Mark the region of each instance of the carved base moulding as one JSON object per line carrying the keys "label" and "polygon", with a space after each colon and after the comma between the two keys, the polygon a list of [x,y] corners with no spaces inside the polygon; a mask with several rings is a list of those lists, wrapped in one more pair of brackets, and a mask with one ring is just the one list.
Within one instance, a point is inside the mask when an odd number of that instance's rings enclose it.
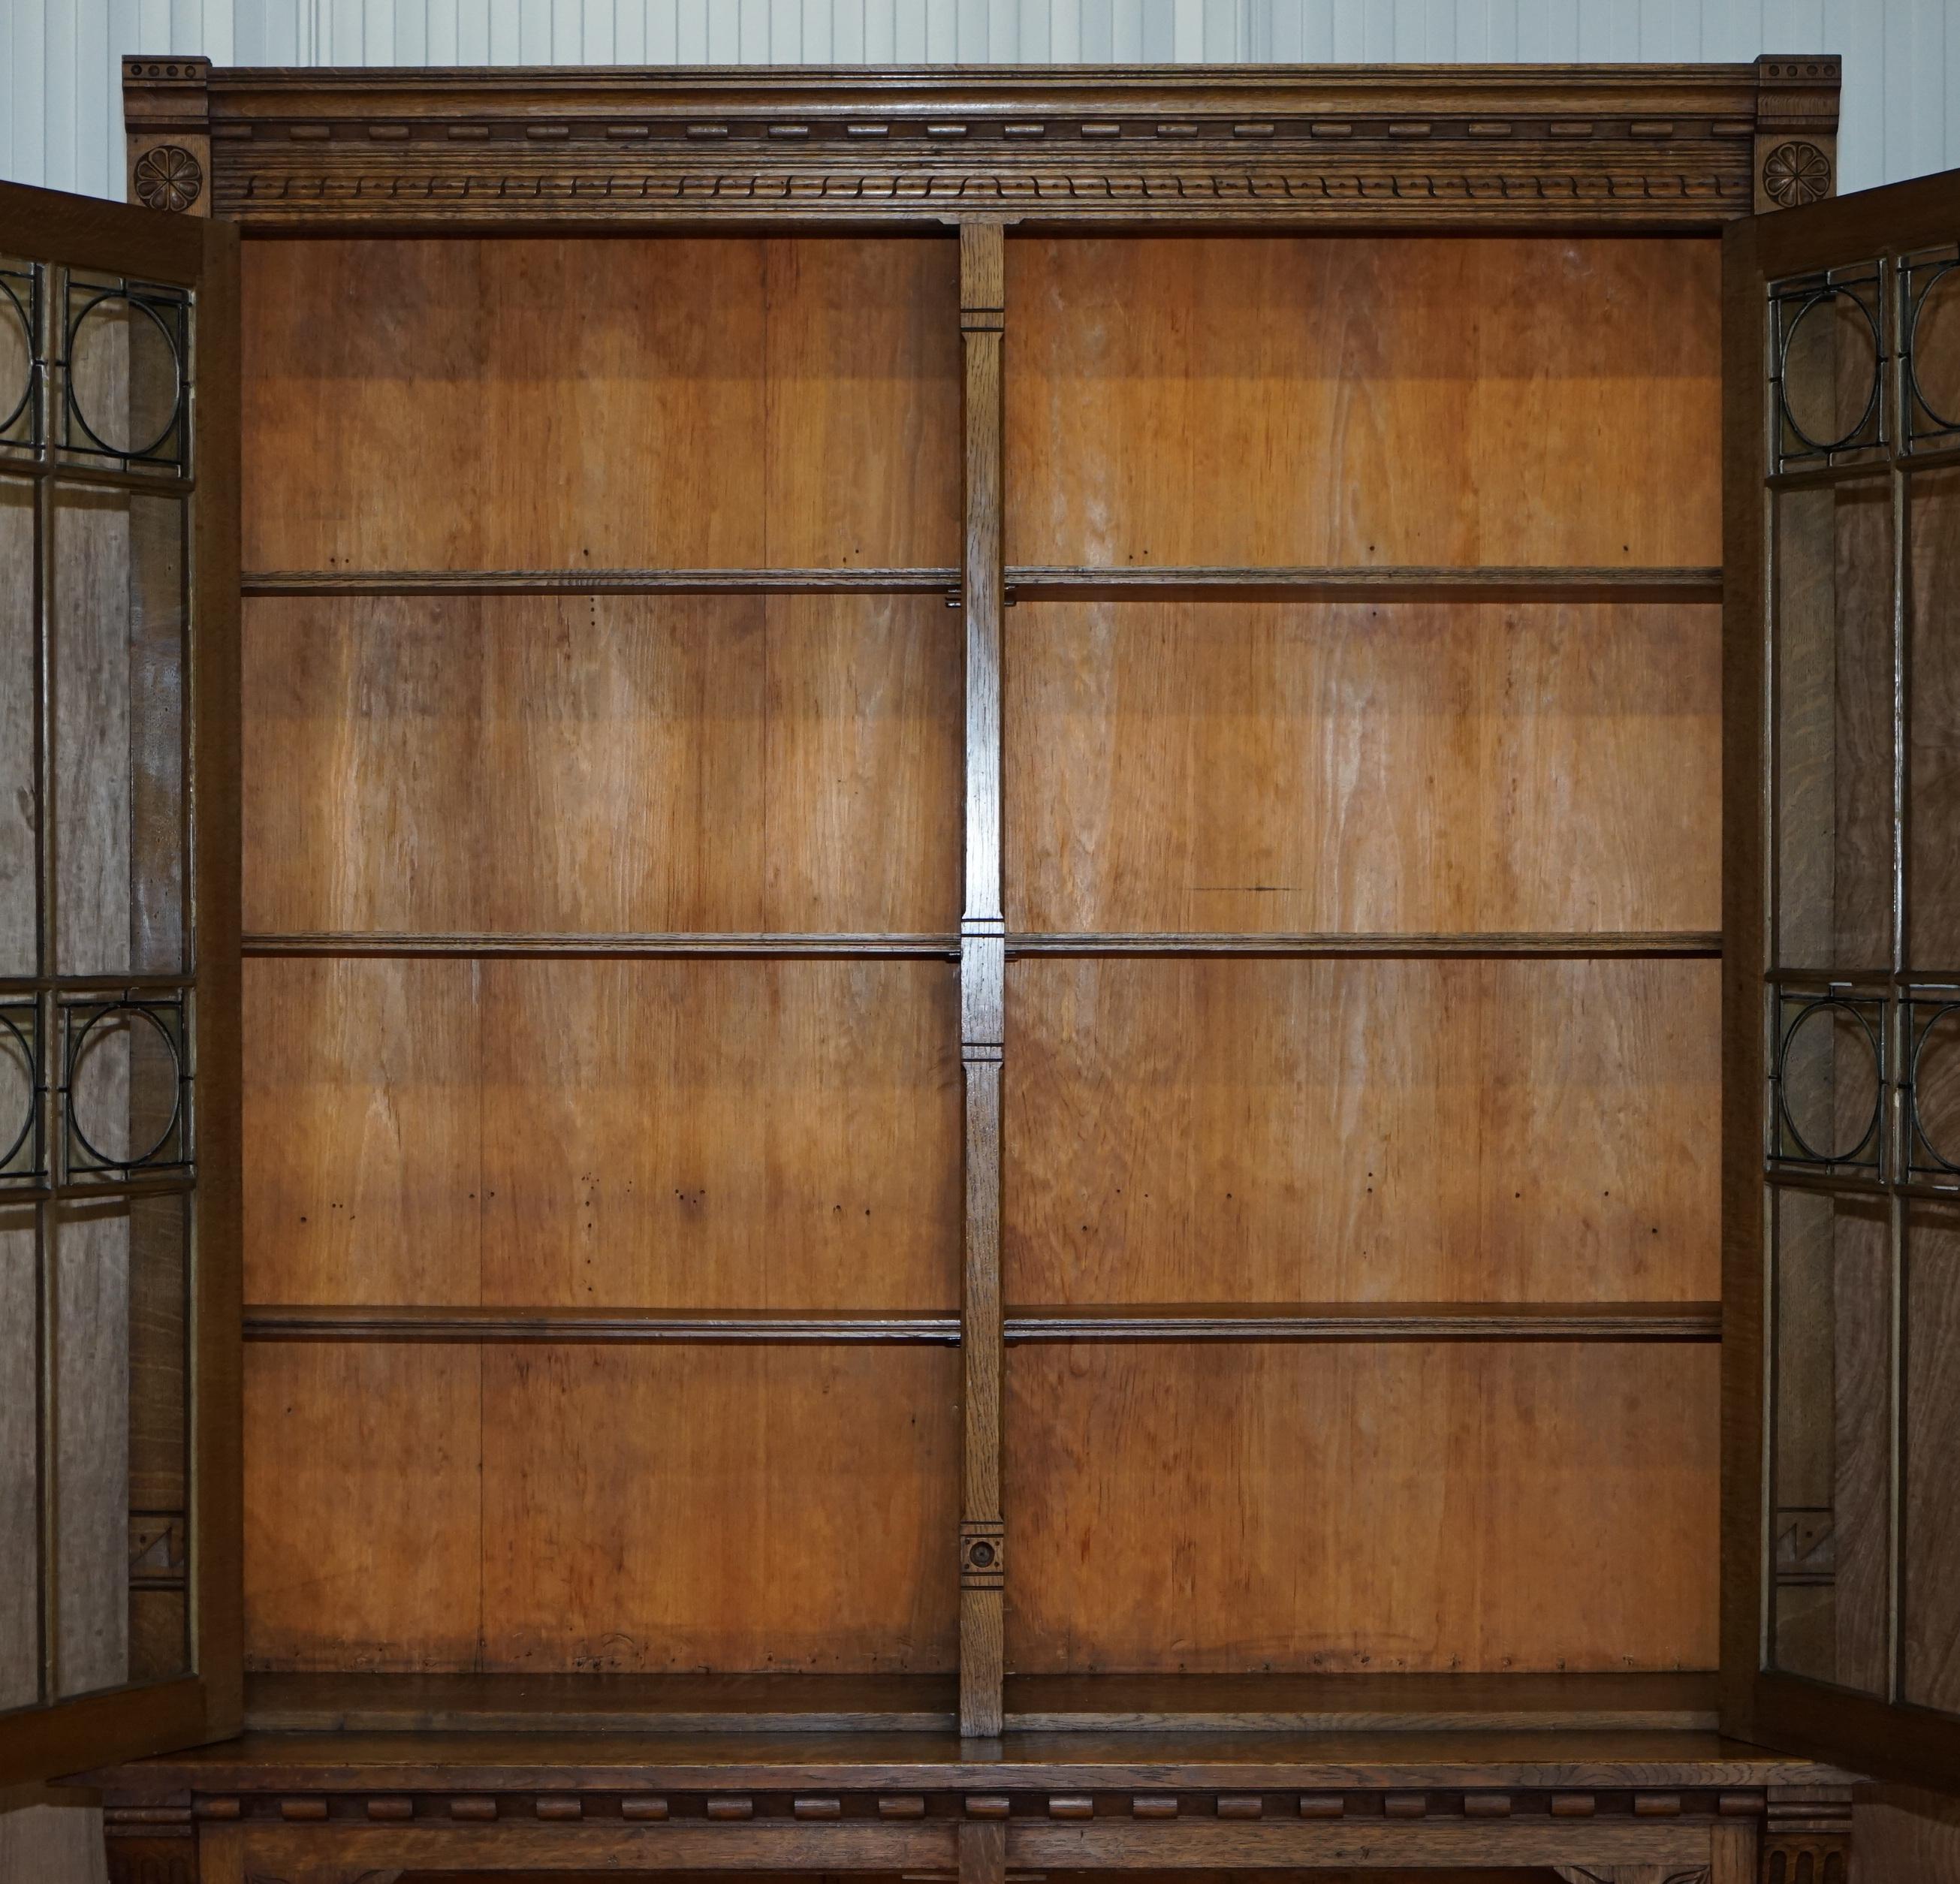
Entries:
{"label": "carved base moulding", "polygon": [[781,1793],[581,1789],[571,1766],[563,1790],[389,1790],[385,1769],[361,1789],[173,1796],[164,1802],[112,1800],[106,1815],[111,1884],[371,1884],[413,1870],[856,1871],[961,1881],[989,1849],[1012,1872],[1090,1870],[1546,1867],[1579,1884],[1844,1884],[1849,1851],[1849,1792],[1818,1787],[1793,1800],[1777,1788],[1378,1787],[1278,1791],[811,1790]]}
{"label": "carved base moulding", "polygon": [[940,68],[929,70],[716,69],[261,71],[212,68],[203,59],[127,59],[123,72],[132,201],[263,227],[696,224],[928,222],[997,211],[1007,221],[1235,225],[1319,222],[1416,227],[1537,224],[1563,207],[1589,228],[1712,228],[1752,210],[1811,202],[1834,188],[1838,60],[1767,56],[1748,65],[1555,67]]}

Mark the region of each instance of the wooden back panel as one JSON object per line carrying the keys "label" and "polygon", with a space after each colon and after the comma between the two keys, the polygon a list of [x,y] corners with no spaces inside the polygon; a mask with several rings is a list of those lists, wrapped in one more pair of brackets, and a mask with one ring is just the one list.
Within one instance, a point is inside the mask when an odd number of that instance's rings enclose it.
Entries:
{"label": "wooden back panel", "polygon": [[1391,238],[1370,237],[1026,237],[1007,243],[1010,336],[1007,414],[1008,562],[1029,565],[1707,565],[1719,562],[1719,271],[1717,245],[1702,239],[1631,240],[1596,237]]}
{"label": "wooden back panel", "polygon": [[[622,937],[727,933],[946,937],[961,912],[963,623],[933,595],[447,595],[261,596],[247,622],[247,927],[361,954],[362,934],[444,938],[437,959],[263,960],[250,975],[249,1296],[265,1303],[521,1310],[950,1310],[958,1298],[963,1192],[956,976],[938,961],[593,960]],[[1717,610],[1545,592],[1531,601],[1021,600],[1006,616],[1002,767],[1008,930],[1459,938],[1469,960],[1017,960],[1007,972],[1003,1285],[1016,1305],[1698,1302],[1715,1294],[1715,974],[1704,953],[1717,914]],[[924,569],[958,560],[960,482],[954,256],[943,240],[728,239],[263,244],[253,255],[248,565],[324,571]],[[1702,566],[1717,559],[1711,245],[1682,239],[1018,238],[1007,245],[1005,501],[1010,564]],[[1029,1345],[1010,1354],[1005,1422],[1009,1666],[1025,1671],[1695,1667],[1713,1659],[1714,1356],[1706,1345],[1446,1341]],[[954,1662],[959,1359],[941,1349],[361,1345],[346,1339],[253,1351],[252,1656],[263,1668],[943,1669]],[[362,307],[323,341],[301,310],[323,295]],[[1522,932],[1567,944],[1535,959],[1500,952]]]}
{"label": "wooden back panel", "polygon": [[246,669],[247,926],[262,931],[627,934],[685,931],[947,933],[956,928],[959,900],[960,654],[957,618],[934,597],[790,595],[765,597],[261,598],[248,604]]}
{"label": "wooden back panel", "polygon": [[1010,970],[1009,1023],[1019,1049],[1007,1105],[1004,1281],[1010,1300],[1030,1303],[1707,1300],[1718,1293],[1718,975],[1703,961],[1024,961]]}
{"label": "wooden back panel", "polygon": [[1706,1668],[1715,1658],[1717,1352],[1711,1347],[1450,1345],[1038,1346],[1010,1351],[1004,1476],[1021,1557],[1009,1607],[1010,1666],[1020,1672]]}
{"label": "wooden back panel", "polygon": [[563,960],[254,961],[247,972],[247,1010],[256,1046],[247,1072],[247,1297],[256,1301],[565,1307],[950,1310],[957,1302],[959,1180],[954,978],[944,964],[904,962],[618,962]]}
{"label": "wooden back panel", "polygon": [[685,1672],[700,1669],[940,1672],[953,1666],[955,1617],[951,1581],[930,1573],[956,1516],[958,1356],[947,1349],[772,1349],[276,1345],[252,1349],[247,1376],[247,1666],[260,1668],[417,1670]]}
{"label": "wooden back panel", "polygon": [[[960,1180],[956,972],[935,960],[633,959],[648,937],[737,934],[946,937],[959,912],[960,621],[936,594],[442,594],[416,571],[904,568],[953,562],[959,533],[956,271],[951,240],[326,240],[253,247],[247,397],[248,568],[326,571],[324,593],[253,598],[245,632],[246,924],[272,956],[249,965],[247,1297],[260,1304],[453,1310],[953,1311],[958,1298]],[[247,1577],[251,1662],[262,1669],[943,1671],[953,1665],[954,1596],[942,1567],[958,1488],[957,1357],[943,1348],[476,1345],[455,1313],[430,1344],[268,1343],[250,1351]],[[331,594],[350,571],[398,593]]]}
{"label": "wooden back panel", "polygon": [[[1408,571],[1390,600],[1122,594],[1120,599],[1021,599],[1008,617],[1004,723],[1008,928],[1089,952],[1010,967],[1004,1165],[1004,1287],[1010,1303],[1260,1312],[1260,1304],[1694,1303],[1718,1293],[1719,976],[1710,940],[1720,923],[1720,614],[1709,601],[1606,600],[1545,571],[1704,569],[1720,555],[1717,256],[1707,242],[1561,237],[1029,237],[1008,242],[1007,559],[1044,569]],[[1696,1669],[1716,1656],[1717,1354],[1710,1345],[1451,1341],[1440,1324],[1406,1341],[1036,1342],[1009,1351],[1004,1472],[1017,1563],[1008,1590],[1007,1665],[1024,1672]],[[1525,600],[1465,600],[1452,570],[1522,569]],[[1380,959],[1284,959],[1297,937],[1368,937]],[[1178,937],[1236,948],[1270,937],[1275,959],[1176,959]]]}
{"label": "wooden back panel", "polygon": [[959,517],[956,266],[952,240],[717,239],[332,240],[248,244],[245,272],[244,421],[248,454],[243,560],[247,569],[666,568],[943,566],[956,560]]}
{"label": "wooden back panel", "polygon": [[1007,864],[1010,926],[1028,931],[1398,932],[1711,931],[1720,926],[1718,832],[1707,810],[1717,795],[1720,753],[1720,609],[1674,603],[1271,603],[1163,601],[1024,602],[1009,613],[1006,679]]}

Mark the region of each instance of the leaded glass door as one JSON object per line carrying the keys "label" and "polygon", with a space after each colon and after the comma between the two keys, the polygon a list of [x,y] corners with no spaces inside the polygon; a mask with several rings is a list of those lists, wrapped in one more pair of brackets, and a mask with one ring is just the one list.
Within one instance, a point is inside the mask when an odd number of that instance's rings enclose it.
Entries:
{"label": "leaded glass door", "polygon": [[1728,702],[1725,1395],[1727,1421],[1723,1643],[1726,1725],[1733,1733],[1936,1785],[1960,1786],[1960,172],[1736,224],[1726,250]]}
{"label": "leaded glass door", "polygon": [[0,1786],[234,1731],[239,1713],[236,234],[221,225],[18,187],[0,187]]}

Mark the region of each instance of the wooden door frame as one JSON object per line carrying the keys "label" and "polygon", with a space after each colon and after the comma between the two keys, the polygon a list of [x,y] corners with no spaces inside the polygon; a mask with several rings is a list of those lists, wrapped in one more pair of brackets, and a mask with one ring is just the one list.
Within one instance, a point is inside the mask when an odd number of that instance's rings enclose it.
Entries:
{"label": "wooden door frame", "polygon": [[[1723,1722],[1725,1732],[1948,1790],[1960,1786],[1960,1720],[1936,1711],[1767,1669],[1771,1641],[1768,1296],[1765,970],[1774,965],[1768,898],[1771,612],[1764,452],[1768,435],[1765,294],[1769,282],[1960,239],[1960,177],[1949,173],[1732,224],[1723,236],[1725,620],[1723,1154],[1723,1524],[1722,1617]],[[1902,1408],[1901,1304],[1894,1301],[1891,1383],[1893,1460],[1890,1601],[1895,1617],[1903,1596],[1899,1542],[1904,1494],[1898,1454]],[[1901,450],[1895,438],[1876,463],[1899,485]],[[1960,448],[1903,455],[1926,468],[1960,460]],[[1892,597],[1896,633],[1908,632],[1908,599],[1902,587]],[[1901,1688],[1901,1655],[1895,1642],[1888,1672],[1892,1696]]]}
{"label": "wooden door frame", "polygon": [[[236,1733],[242,1718],[241,1265],[240,1105],[239,241],[236,231],[59,193],[9,184],[0,187],[0,252],[24,259],[186,287],[195,292],[195,372],[191,396],[193,514],[188,591],[191,607],[185,822],[192,854],[189,923],[196,990],[192,1027],[196,1171],[189,1246],[188,1508],[191,1523],[186,1588],[192,1672],[177,1679],[116,1688],[0,1714],[0,1786],[52,1777],[88,1765],[191,1746]],[[69,1195],[50,1150],[48,1177],[37,1187],[0,1191],[0,1202]],[[52,552],[43,528],[36,574],[35,615],[43,635]],[[85,470],[59,471],[50,442],[37,477],[88,478]],[[41,1042],[43,1105],[58,1042]],[[44,431],[52,440],[52,380],[43,372]],[[43,1581],[52,1578],[51,1545],[43,1536]],[[51,1519],[42,1480],[43,1521]]]}

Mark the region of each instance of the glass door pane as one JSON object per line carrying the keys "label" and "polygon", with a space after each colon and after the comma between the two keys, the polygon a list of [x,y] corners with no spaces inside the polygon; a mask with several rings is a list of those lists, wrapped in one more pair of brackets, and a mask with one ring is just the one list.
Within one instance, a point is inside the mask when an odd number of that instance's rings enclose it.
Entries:
{"label": "glass door pane", "polygon": [[[1732,1730],[1930,1784],[1960,1768],[1960,1532],[1952,1485],[1960,1419],[1960,174],[1872,195],[1860,219],[1779,212],[1731,233],[1729,319],[1754,314],[1761,379],[1731,387],[1732,415],[1755,403],[1761,428],[1731,427],[1727,578],[1736,600],[1728,626],[1761,709],[1730,727],[1761,768],[1730,791],[1728,815],[1741,826],[1730,878],[1732,1042],[1726,1078],[1760,1103],[1732,1108],[1729,1152],[1731,1383],[1762,1394],[1760,1435],[1731,1454],[1727,1495],[1762,1520],[1752,1561],[1729,1564],[1725,1723]],[[1731,327],[1730,364],[1741,371],[1750,339]]]}
{"label": "glass door pane", "polygon": [[[225,1327],[237,1072],[208,1043],[234,1037],[236,926],[223,890],[236,841],[195,828],[202,663],[231,671],[236,565],[205,520],[236,515],[228,446],[206,466],[202,427],[208,263],[236,247],[231,232],[94,203],[74,219],[0,187],[0,1784],[68,1771],[147,1745],[188,1742],[225,1717],[210,1684],[234,1685],[236,1650],[224,1630],[200,1631],[199,1578],[236,1562],[222,1473],[202,1485],[192,1459],[218,1407],[200,1408],[196,1345]],[[220,746],[201,775],[215,806],[234,756]],[[197,889],[205,845],[221,895],[208,921]],[[231,427],[233,399],[213,397],[213,424]],[[117,237],[127,240],[129,265],[103,265]],[[206,1144],[207,1103],[221,1122]]]}

